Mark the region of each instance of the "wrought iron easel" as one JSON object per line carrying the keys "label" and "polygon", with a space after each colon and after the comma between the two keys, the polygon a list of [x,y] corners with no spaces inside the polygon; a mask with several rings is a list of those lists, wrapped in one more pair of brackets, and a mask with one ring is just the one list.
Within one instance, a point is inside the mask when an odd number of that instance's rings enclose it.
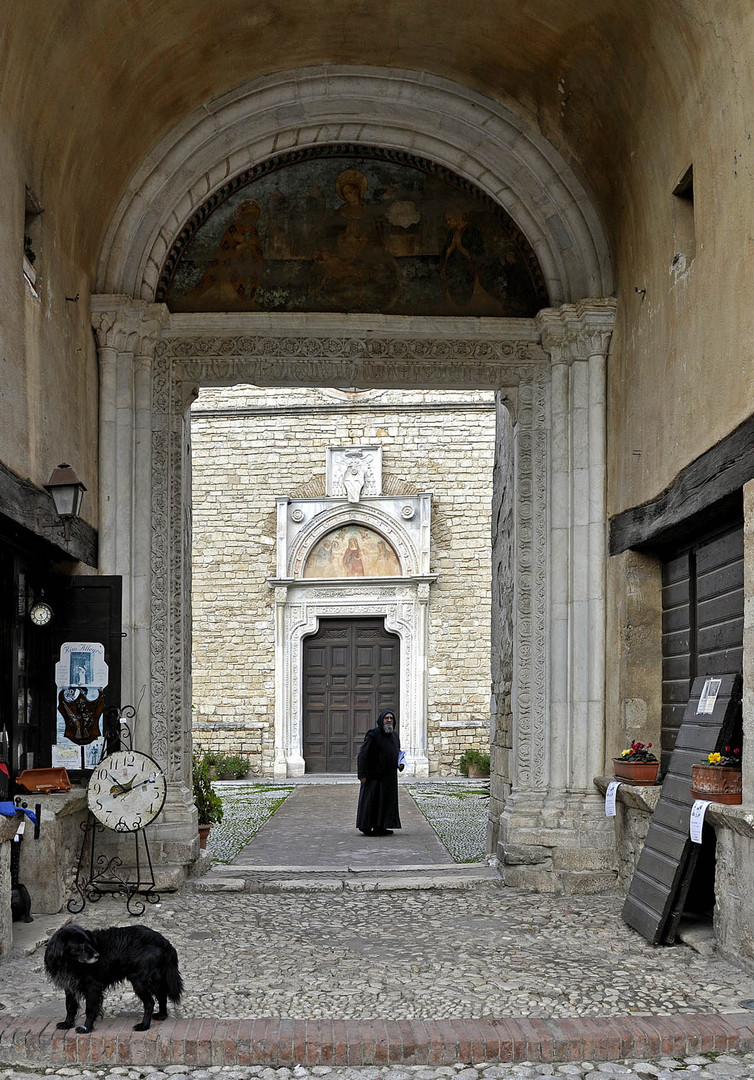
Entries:
{"label": "wrought iron easel", "polygon": [[[155,891],[155,877],[145,828],[134,832],[134,862],[133,873],[126,878],[122,860],[118,855],[97,854],[97,842],[103,832],[111,833],[88,810],[86,820],[82,824],[83,836],[74,883],[76,894],[67,902],[67,909],[74,914],[82,912],[87,901],[94,903],[106,895],[125,895],[127,912],[138,917],[146,910],[146,904],[158,904],[161,896]],[[105,709],[103,715],[104,746],[100,762],[116,749],[133,749],[133,733],[137,712],[135,706],[111,706]],[[122,841],[126,833],[117,833]]]}

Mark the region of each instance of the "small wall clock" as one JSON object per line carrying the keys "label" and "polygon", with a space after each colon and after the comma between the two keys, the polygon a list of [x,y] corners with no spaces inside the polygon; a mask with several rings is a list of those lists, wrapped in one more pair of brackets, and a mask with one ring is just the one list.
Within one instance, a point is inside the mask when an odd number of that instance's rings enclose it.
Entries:
{"label": "small wall clock", "polygon": [[137,832],[151,823],[162,810],[166,797],[167,785],[165,776],[157,762],[149,756],[138,751],[120,750],[105,757],[93,772],[88,783],[87,794],[88,806],[94,816],[102,825],[115,832]]}
{"label": "small wall clock", "polygon": [[33,603],[29,610],[29,616],[33,624],[40,627],[47,625],[51,620],[53,616],[53,611],[50,605],[42,597]]}

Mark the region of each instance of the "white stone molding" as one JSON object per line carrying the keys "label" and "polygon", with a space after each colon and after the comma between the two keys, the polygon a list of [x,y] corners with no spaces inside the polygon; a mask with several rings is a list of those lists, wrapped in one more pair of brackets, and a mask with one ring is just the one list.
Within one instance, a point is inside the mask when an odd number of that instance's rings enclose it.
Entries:
{"label": "white stone molding", "polygon": [[[129,630],[122,647],[121,704],[140,704],[141,716],[150,716],[150,625],[151,471],[152,365],[155,348],[170,316],[166,307],[122,298],[94,296],[91,303],[92,318],[99,348],[100,392],[99,450],[100,460],[99,569],[102,573],[123,576],[122,617]],[[153,746],[149,725],[143,721],[137,733],[138,748],[155,754],[163,765],[159,738]]]}
{"label": "white stone molding", "polygon": [[[279,778],[304,775],[305,765],[303,750],[302,656],[304,638],[318,631],[320,617],[384,617],[386,629],[397,634],[401,642],[399,678],[400,694],[399,717],[402,747],[406,752],[409,775],[429,775],[427,751],[427,643],[430,585],[430,556],[431,496],[427,493],[415,496],[372,496],[354,503],[341,497],[302,499],[279,497],[277,501],[277,579],[269,580],[276,594],[275,681],[281,692],[276,702],[276,740],[275,775]],[[361,525],[380,534],[400,559],[401,578],[307,579],[302,578],[311,551],[328,533],[346,525]],[[407,521],[400,510],[410,505],[413,514]],[[285,578],[285,597],[277,595]]]}
{"label": "white stone molding", "polygon": [[[383,536],[400,560],[402,573],[407,576],[426,575],[430,572],[429,536],[431,497],[427,493],[417,496],[378,496],[360,501],[356,506],[339,500],[334,506],[328,499],[278,499],[278,576],[296,578],[301,577],[308,558],[313,548],[327,533],[345,525],[362,524]],[[403,519],[399,509],[410,503],[413,511],[410,521]],[[297,509],[302,511],[300,522],[294,516]]]}
{"label": "white stone molding", "polygon": [[103,293],[122,293],[154,301],[160,271],[173,242],[194,212],[229,179],[281,153],[324,145],[345,144],[383,147],[416,155],[443,166],[477,186],[508,212],[532,245],[544,274],[551,305],[613,293],[610,252],[600,220],[581,182],[559,152],[530,123],[511,108],[452,81],[418,71],[332,65],[277,73],[248,83],[197,109],[161,139],[133,174],[105,237],[97,273],[97,289]]}
{"label": "white stone molding", "polygon": [[551,406],[552,417],[551,490],[551,555],[549,571],[552,593],[550,629],[551,677],[550,783],[556,788],[576,792],[593,792],[592,778],[600,772],[604,758],[605,663],[606,458],[605,435],[606,411],[606,362],[616,303],[607,299],[601,303],[566,306],[557,312],[549,310],[537,316],[544,345],[552,359]]}

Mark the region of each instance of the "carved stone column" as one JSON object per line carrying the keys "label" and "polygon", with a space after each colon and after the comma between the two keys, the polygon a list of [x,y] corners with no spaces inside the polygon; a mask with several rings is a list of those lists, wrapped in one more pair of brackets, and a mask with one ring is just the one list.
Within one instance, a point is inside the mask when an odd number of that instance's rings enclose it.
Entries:
{"label": "carved stone column", "polygon": [[512,789],[500,821],[498,855],[505,881],[546,891],[589,891],[609,885],[612,837],[605,826],[602,802],[591,781],[601,771],[604,759],[605,549],[605,361],[613,324],[614,304],[608,299],[544,311],[537,318],[543,345],[551,360],[551,381],[521,385],[514,437],[516,449],[516,498],[514,568],[514,714]]}
{"label": "carved stone column", "polygon": [[159,639],[159,604],[154,603],[153,536],[154,500],[161,497],[154,487],[155,461],[159,461],[158,475],[164,475],[165,458],[155,454],[155,433],[159,443],[164,419],[154,412],[155,351],[170,317],[166,306],[119,296],[93,296],[92,319],[99,347],[101,389],[100,394],[100,571],[120,575],[123,580],[123,627],[122,704],[140,704],[135,731],[134,747],[155,756],[168,776],[168,796],[163,814],[150,829],[154,860],[161,864],[160,887],[179,882],[196,841],[196,816],[191,794],[190,733],[174,715],[156,708],[154,689],[162,679],[155,680],[155,641]]}
{"label": "carved stone column", "polygon": [[[123,627],[122,704],[137,704],[143,686],[147,684],[139,715],[150,716],[149,651],[151,496],[151,394],[153,352],[170,315],[164,306],[117,296],[93,296],[92,319],[99,347],[100,385],[100,572],[123,576]],[[151,751],[151,743],[142,742],[142,750]]]}

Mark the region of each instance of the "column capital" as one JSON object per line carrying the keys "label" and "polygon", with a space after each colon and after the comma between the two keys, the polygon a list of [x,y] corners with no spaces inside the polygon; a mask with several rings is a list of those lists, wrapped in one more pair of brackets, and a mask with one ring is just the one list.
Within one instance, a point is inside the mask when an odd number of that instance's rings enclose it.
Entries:
{"label": "column capital", "polygon": [[552,363],[566,364],[589,359],[594,356],[606,357],[609,347],[615,319],[616,302],[614,298],[584,300],[555,309],[544,309],[535,316],[535,323],[541,334],[542,346],[550,355]]}
{"label": "column capital", "polygon": [[136,356],[152,354],[169,320],[169,311],[165,304],[156,304],[122,295],[94,295],[91,299],[91,317],[99,348],[111,348],[120,353],[131,353]]}

